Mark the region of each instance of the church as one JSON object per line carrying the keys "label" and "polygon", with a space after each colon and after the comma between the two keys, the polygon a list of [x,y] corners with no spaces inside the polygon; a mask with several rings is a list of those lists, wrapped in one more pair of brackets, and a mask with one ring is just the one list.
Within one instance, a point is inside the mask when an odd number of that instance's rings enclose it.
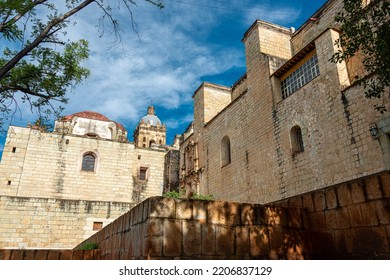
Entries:
{"label": "church", "polygon": [[134,132],[134,144],[128,141],[126,127],[96,112],[86,111],[68,115],[56,121],[52,133],[37,125],[29,125],[25,127],[9,126],[0,168],[0,214],[1,218],[0,241],[0,248],[70,248],[106,225],[148,197],[162,195],[164,183],[170,186],[169,176],[164,176],[165,157],[176,148],[166,145],[166,127],[155,114],[155,107],[149,106],[147,113],[140,121]]}

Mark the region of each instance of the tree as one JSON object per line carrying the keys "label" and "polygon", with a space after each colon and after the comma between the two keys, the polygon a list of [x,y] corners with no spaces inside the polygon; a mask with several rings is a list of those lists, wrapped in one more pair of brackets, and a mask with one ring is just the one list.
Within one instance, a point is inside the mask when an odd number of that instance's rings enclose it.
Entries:
{"label": "tree", "polygon": [[[344,10],[336,14],[335,19],[341,26],[341,33],[339,39],[334,43],[341,49],[332,56],[331,61],[336,62],[348,61],[359,53],[363,58],[363,65],[365,69],[365,73],[364,77],[357,76],[356,79],[364,86],[366,98],[382,98],[388,90],[390,83],[390,28],[389,24],[390,14],[390,2],[387,0],[344,0]],[[382,113],[387,110],[385,104],[377,105],[374,107]]]}
{"label": "tree", "polygon": [[[66,0],[62,2],[46,0],[1,0],[0,5],[0,38],[6,46],[0,58],[0,115],[0,126],[2,126],[5,120],[11,118],[19,110],[19,102],[29,104],[31,111],[38,114],[40,120],[54,115],[59,116],[63,108],[61,104],[66,104],[68,100],[66,94],[70,87],[73,87],[89,76],[90,71],[80,64],[89,57],[88,41],[82,39],[76,42],[66,40],[66,31],[70,26],[74,15],[92,4],[97,5],[103,13],[98,22],[102,24],[108,21],[116,37],[120,39],[119,24],[113,14],[113,9],[108,0]],[[131,6],[136,4],[135,0],[118,0],[124,6],[130,14],[131,22],[134,28]],[[159,7],[163,8],[162,0],[143,0]]]}

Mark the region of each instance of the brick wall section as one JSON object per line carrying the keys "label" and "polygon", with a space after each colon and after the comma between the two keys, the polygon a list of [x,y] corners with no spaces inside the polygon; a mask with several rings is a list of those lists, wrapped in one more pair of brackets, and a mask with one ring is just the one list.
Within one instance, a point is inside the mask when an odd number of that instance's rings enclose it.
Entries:
{"label": "brick wall section", "polygon": [[303,229],[303,209],[290,209],[280,206],[264,206],[252,204],[241,204],[232,202],[214,201],[180,200],[158,197],[154,197],[145,201],[79,245],[90,242],[97,243],[101,251],[101,259],[286,259],[303,259],[310,258],[311,252],[307,231]]}
{"label": "brick wall section", "polygon": [[282,201],[279,205],[302,208],[306,210],[304,222],[304,228],[310,229],[313,259],[390,259],[390,172],[383,173],[316,191]]}
{"label": "brick wall section", "polygon": [[95,260],[100,258],[100,250],[18,250],[0,250],[0,260]]}

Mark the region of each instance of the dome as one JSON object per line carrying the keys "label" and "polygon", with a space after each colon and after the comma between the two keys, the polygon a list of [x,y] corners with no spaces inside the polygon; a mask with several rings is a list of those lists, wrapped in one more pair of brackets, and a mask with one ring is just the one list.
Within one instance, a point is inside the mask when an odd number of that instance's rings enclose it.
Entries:
{"label": "dome", "polygon": [[161,121],[160,120],[157,116],[153,115],[147,115],[142,118],[141,122],[143,122],[147,124],[149,124],[153,126],[162,125]]}
{"label": "dome", "polygon": [[123,125],[117,122],[111,120],[105,116],[99,113],[91,111],[83,111],[81,112],[80,112],[65,116],[60,120],[65,121],[71,121],[74,117],[78,117],[83,118],[95,120],[109,122],[114,122],[117,126],[120,129],[125,132],[126,132],[126,130]]}
{"label": "dome", "polygon": [[148,112],[146,116],[145,116],[141,119],[141,123],[150,124],[151,126],[155,126],[159,125],[161,126],[162,124],[160,120],[155,114],[155,110],[154,106],[149,106],[148,108]]}

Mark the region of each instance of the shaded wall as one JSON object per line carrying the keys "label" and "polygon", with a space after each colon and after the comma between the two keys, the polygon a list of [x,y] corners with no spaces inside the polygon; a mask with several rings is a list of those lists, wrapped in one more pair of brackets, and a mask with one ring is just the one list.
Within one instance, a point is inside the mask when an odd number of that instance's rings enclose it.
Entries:
{"label": "shaded wall", "polygon": [[95,260],[100,258],[100,250],[18,250],[0,250],[0,260]]}
{"label": "shaded wall", "polygon": [[294,197],[268,205],[244,204],[218,201],[177,200],[168,198],[154,197],[143,202],[82,243],[77,248],[86,243],[97,243],[101,251],[101,259],[390,259],[389,245],[390,233],[390,172],[383,173]]}

